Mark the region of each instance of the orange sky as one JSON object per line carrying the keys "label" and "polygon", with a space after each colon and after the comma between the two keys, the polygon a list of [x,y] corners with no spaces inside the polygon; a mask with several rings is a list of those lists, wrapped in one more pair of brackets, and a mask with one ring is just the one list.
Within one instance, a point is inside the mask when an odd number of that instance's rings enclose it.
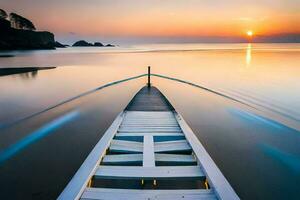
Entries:
{"label": "orange sky", "polygon": [[67,34],[71,32],[81,35],[94,36],[98,35],[105,36],[180,36],[188,37],[207,36],[245,36],[246,30],[253,30],[254,35],[267,35],[291,33],[300,33],[300,14],[299,10],[300,5],[299,0],[229,0],[225,1],[193,0],[83,0],[38,0],[40,1],[30,0],[23,1],[15,0],[11,0],[4,3],[3,8],[8,12],[16,12],[22,14],[32,20],[39,29],[48,30],[58,34]]}

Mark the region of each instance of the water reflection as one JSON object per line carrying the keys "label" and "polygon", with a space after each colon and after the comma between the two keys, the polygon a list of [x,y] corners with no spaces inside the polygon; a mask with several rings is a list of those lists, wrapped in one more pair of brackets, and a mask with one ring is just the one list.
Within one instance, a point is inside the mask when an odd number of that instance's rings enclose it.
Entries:
{"label": "water reflection", "polygon": [[31,71],[33,72],[22,73],[18,75],[23,79],[31,79],[36,78],[36,77],[38,73],[38,71]]}
{"label": "water reflection", "polygon": [[246,63],[248,67],[251,63],[252,55],[252,45],[250,42],[247,46],[246,53]]}
{"label": "water reflection", "polygon": [[283,164],[291,170],[297,175],[299,175],[300,173],[300,159],[298,155],[294,155],[277,148],[267,144],[260,144],[259,147],[266,155],[274,160]]}
{"label": "water reflection", "polygon": [[[257,44],[253,45],[237,44],[215,44],[214,48],[206,45],[198,51],[165,51],[130,53],[93,53],[78,49],[74,52],[73,48],[47,53],[40,51],[34,54],[18,55],[13,58],[0,58],[0,66],[65,66],[52,70],[40,71],[33,81],[23,81],[20,77],[8,76],[0,77],[0,124],[5,124],[38,112],[69,98],[111,82],[144,73],[147,65],[151,65],[153,73],[174,77],[220,91],[240,100],[260,108],[255,111],[225,98],[188,85],[154,77],[150,79],[167,97],[175,108],[182,114],[226,177],[242,199],[285,199],[288,192],[290,199],[299,199],[299,190],[300,176],[294,174],[299,170],[300,146],[300,133],[288,128],[284,125],[300,130],[299,120],[300,112],[299,73],[300,75],[299,44]],[[21,141],[28,135],[40,131],[56,119],[74,109],[80,108],[80,116],[70,123],[65,124],[41,139],[27,146],[0,165],[0,183],[2,199],[55,199],[75,173],[89,153],[119,112],[124,108],[134,95],[146,82],[146,78],[116,85],[80,98],[6,129],[0,129],[0,152]],[[228,112],[228,108],[234,108],[242,112]],[[45,175],[46,170],[52,175]],[[269,146],[259,146],[265,143]],[[246,70],[240,70],[241,66]]]}
{"label": "water reflection", "polygon": [[0,164],[8,159],[9,159],[22,150],[33,143],[52,133],[59,128],[65,124],[73,120],[79,116],[79,111],[75,110],[73,111],[68,113],[50,122],[39,129],[33,132],[7,148],[0,152]]}

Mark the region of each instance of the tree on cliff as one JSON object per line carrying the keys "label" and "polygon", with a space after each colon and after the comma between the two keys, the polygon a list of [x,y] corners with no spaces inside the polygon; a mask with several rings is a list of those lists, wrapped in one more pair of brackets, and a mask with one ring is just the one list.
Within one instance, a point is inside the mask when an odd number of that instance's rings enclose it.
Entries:
{"label": "tree on cliff", "polygon": [[0,9],[0,19],[6,19],[8,16],[6,12],[4,10]]}
{"label": "tree on cliff", "polygon": [[9,17],[10,19],[11,25],[13,28],[27,30],[36,30],[36,29],[32,22],[29,20],[15,13],[11,13]]}

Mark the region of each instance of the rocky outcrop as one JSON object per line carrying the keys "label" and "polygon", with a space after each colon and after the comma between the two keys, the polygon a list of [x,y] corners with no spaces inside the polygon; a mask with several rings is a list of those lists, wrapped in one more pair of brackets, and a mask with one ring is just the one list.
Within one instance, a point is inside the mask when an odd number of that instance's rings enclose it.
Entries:
{"label": "rocky outcrop", "polygon": [[2,17],[0,17],[0,50],[11,50],[34,49],[55,49],[55,45],[54,34],[47,32],[34,31],[35,27],[30,21],[14,13],[10,14],[10,18],[12,21],[7,21],[7,16],[3,11],[0,11]]}
{"label": "rocky outcrop", "polygon": [[62,44],[60,42],[56,41],[55,43],[55,47],[58,48],[64,48],[68,47],[68,45]]}
{"label": "rocky outcrop", "polygon": [[95,42],[93,46],[99,47],[103,47],[104,45],[103,44],[99,42]]}
{"label": "rocky outcrop", "polygon": [[76,42],[71,46],[76,47],[87,47],[92,46],[94,45],[83,40],[81,40]]}
{"label": "rocky outcrop", "polygon": [[111,44],[105,45],[103,45],[103,44],[99,42],[95,42],[94,44],[86,42],[85,40],[81,40],[76,42],[71,46],[76,47],[113,47],[115,46]]}
{"label": "rocky outcrop", "polygon": [[115,45],[109,44],[108,44],[104,47],[115,47]]}

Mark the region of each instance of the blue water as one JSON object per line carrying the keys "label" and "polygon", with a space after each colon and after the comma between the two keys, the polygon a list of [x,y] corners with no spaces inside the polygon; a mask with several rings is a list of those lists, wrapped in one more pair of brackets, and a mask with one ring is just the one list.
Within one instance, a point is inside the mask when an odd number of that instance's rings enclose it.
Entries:
{"label": "blue water", "polygon": [[273,120],[254,114],[250,112],[245,111],[231,108],[232,109],[228,109],[229,112],[235,115],[241,119],[243,119],[250,122],[257,123],[261,125],[269,126],[270,128],[281,129],[285,129],[283,128],[289,129],[291,129],[290,128]]}
{"label": "blue water", "polygon": [[295,173],[296,177],[300,175],[300,159],[299,155],[294,155],[277,148],[269,145],[267,144],[260,144],[259,146],[264,154],[265,154],[281,164],[286,166],[287,168],[287,170],[289,170]]}
{"label": "blue water", "polygon": [[20,151],[21,151],[28,146],[35,142],[52,133],[54,133],[54,131],[58,129],[66,123],[70,122],[79,116],[79,111],[73,111],[71,112],[66,114],[46,124],[42,127],[35,131],[29,134],[25,137],[13,144],[7,148],[1,151],[0,152],[0,165],[8,159],[12,157]]}

